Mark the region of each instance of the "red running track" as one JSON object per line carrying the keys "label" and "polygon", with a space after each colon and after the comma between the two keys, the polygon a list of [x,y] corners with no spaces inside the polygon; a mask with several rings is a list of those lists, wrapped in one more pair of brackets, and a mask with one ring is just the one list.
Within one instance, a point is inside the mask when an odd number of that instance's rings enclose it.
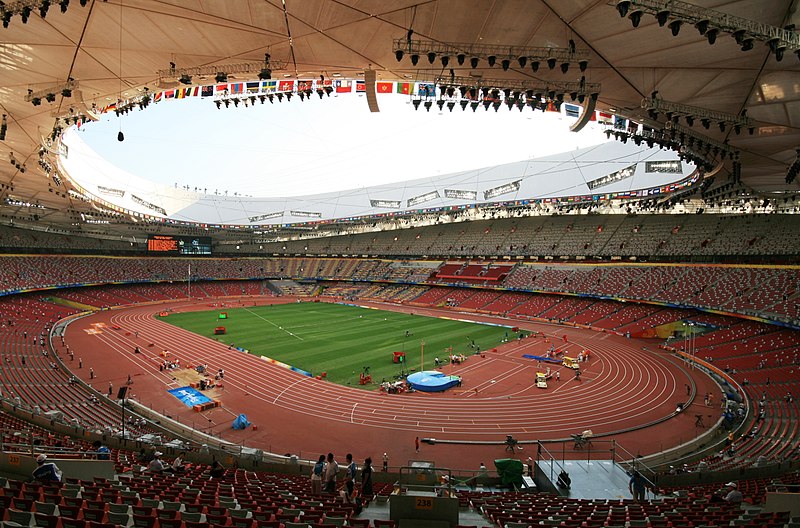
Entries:
{"label": "red running track", "polygon": [[[387,451],[394,466],[419,458],[456,468],[476,467],[479,462],[508,456],[504,446],[456,446],[423,444],[421,454],[414,453],[414,437],[459,440],[502,441],[508,433],[520,440],[568,438],[571,434],[590,429],[597,435],[643,425],[671,415],[678,403],[687,399],[685,386],[693,374],[699,395],[719,390],[707,376],[683,371],[671,356],[656,350],[654,343],[583,329],[514,321],[514,325],[548,334],[548,340],[533,338],[512,342],[482,356],[470,356],[464,364],[444,366],[446,372],[463,376],[463,388],[441,393],[386,394],[347,387],[309,378],[228,347],[222,343],[179,329],[154,316],[167,307],[175,311],[211,309],[207,300],[195,303],[177,302],[166,305],[148,305],[96,313],[70,325],[66,342],[84,361],[84,368],[74,372],[103,392],[110,382],[116,387],[124,384],[129,373],[134,378],[133,398],[159,412],[236,443],[280,453],[293,453],[309,459],[328,452],[353,452],[358,460],[370,455],[376,462]],[[160,351],[167,350],[185,366],[207,363],[211,372],[225,369],[225,390],[216,397],[224,406],[199,416],[165,391],[184,385],[173,380],[172,373],[159,371]],[[708,414],[707,425],[716,420],[715,411],[695,403],[687,411],[658,425],[610,436],[634,454],[648,454],[685,442],[703,431],[694,428],[695,413]],[[551,380],[549,389],[538,389],[531,383],[538,369],[535,361],[520,357],[524,354],[543,355],[552,342],[574,357],[582,348],[591,350],[591,361],[582,365],[580,382],[575,380],[572,370],[552,365],[561,372],[561,381]],[[418,314],[454,316],[452,311],[367,303],[384,309],[413,311]],[[233,431],[229,424],[238,413],[245,413],[259,430]],[[458,313],[459,319],[507,321],[500,318]],[[294,302],[288,299],[263,298],[258,303]],[[88,380],[88,367],[95,370],[95,380]],[[143,354],[132,353],[137,345]],[[561,342],[565,333],[569,344]]]}

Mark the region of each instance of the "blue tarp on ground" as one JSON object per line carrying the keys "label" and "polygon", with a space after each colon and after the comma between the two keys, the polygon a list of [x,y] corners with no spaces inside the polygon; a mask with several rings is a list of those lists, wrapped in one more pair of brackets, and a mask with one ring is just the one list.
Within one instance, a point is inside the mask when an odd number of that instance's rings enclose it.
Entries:
{"label": "blue tarp on ground", "polygon": [[189,407],[199,404],[203,404],[212,401],[208,397],[191,387],[187,386],[179,388],[168,390],[168,392],[177,398],[183,403]]}
{"label": "blue tarp on ground", "polygon": [[529,359],[533,359],[535,360],[548,362],[556,364],[562,364],[562,360],[542,356],[538,356],[527,354],[523,354],[522,357]]}
{"label": "blue tarp on ground", "polygon": [[461,378],[457,376],[450,376],[438,371],[423,371],[412,374],[407,377],[407,383],[416,390],[427,392],[432,392],[443,391],[452,387],[460,383]]}
{"label": "blue tarp on ground", "polygon": [[241,414],[233,421],[232,426],[233,429],[244,429],[251,425],[245,414]]}

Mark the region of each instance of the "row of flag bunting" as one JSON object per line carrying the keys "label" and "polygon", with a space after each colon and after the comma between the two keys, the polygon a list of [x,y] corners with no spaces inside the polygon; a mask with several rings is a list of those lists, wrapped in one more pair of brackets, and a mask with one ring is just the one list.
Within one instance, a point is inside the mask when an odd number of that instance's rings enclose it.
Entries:
{"label": "row of flag bunting", "polygon": [[[266,80],[187,87],[161,91],[152,95],[153,102],[157,103],[166,99],[180,99],[192,97],[216,97],[241,95],[245,97],[251,95],[263,95],[292,92],[304,92],[328,89],[332,93],[366,93],[366,83],[362,80],[327,80]],[[424,83],[381,81],[376,83],[376,93],[387,94],[417,95],[423,97],[436,97],[437,87],[432,83]],[[616,129],[632,132],[638,130],[638,124],[615,115],[601,111],[595,111],[589,120],[612,126]],[[568,117],[578,118],[583,110],[579,105],[564,103],[564,114]],[[117,108],[117,103],[113,103],[101,109],[103,113],[113,111]],[[559,108],[554,103],[549,103],[544,110],[559,112]]]}

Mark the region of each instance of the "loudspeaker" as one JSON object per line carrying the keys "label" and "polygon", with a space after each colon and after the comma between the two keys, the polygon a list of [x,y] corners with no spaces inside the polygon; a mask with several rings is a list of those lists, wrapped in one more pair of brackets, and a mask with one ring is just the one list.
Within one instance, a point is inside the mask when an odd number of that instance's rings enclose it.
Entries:
{"label": "loudspeaker", "polygon": [[365,70],[365,86],[368,105],[371,112],[379,112],[379,109],[376,94],[376,78],[377,80],[376,70]]}
{"label": "loudspeaker", "polygon": [[117,398],[117,399],[121,399],[120,400],[125,398],[128,390],[128,386],[123,386],[118,389]]}

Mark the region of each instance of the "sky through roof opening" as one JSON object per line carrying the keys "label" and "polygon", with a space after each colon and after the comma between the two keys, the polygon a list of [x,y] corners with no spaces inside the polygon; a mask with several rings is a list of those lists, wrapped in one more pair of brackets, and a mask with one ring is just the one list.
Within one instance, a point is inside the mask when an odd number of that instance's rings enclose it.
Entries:
{"label": "sky through roof opening", "polygon": [[[491,109],[441,111],[434,105],[428,113],[422,105],[416,112],[407,94],[378,94],[379,113],[371,113],[363,94],[340,94],[319,98],[315,93],[305,102],[294,96],[290,102],[260,103],[216,108],[212,98],[169,99],[117,118],[112,111],[103,115],[101,122],[85,124],[78,134],[99,156],[124,171],[156,183],[211,194],[269,197],[297,196],[359,188],[498,165],[572,150],[608,141],[594,122],[578,134],[568,131],[574,120],[560,113],[502,108]],[[117,141],[120,119],[125,141]]]}

